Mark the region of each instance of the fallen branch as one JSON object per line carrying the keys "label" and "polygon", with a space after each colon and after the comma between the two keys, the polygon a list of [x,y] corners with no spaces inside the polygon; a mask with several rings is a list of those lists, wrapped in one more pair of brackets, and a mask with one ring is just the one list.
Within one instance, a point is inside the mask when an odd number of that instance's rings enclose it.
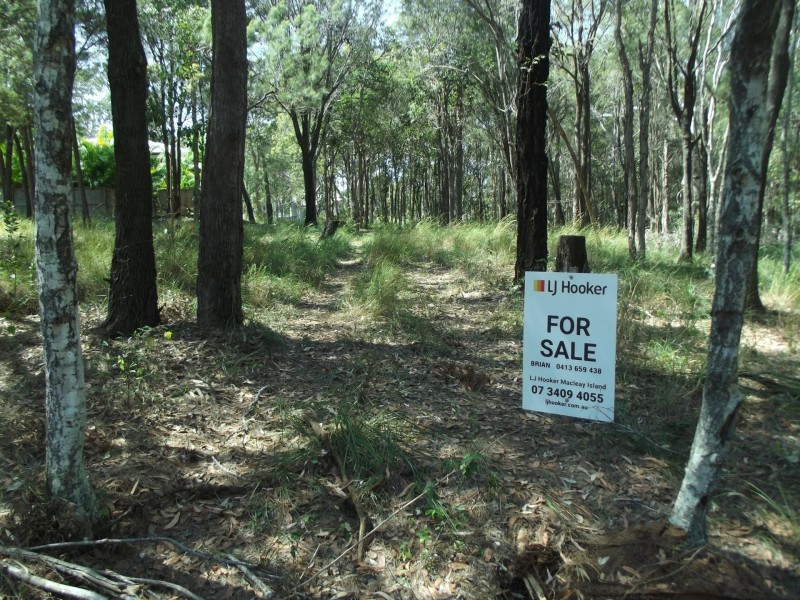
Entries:
{"label": "fallen branch", "polygon": [[80,600],[106,600],[106,596],[84,589],[51,581],[47,579],[30,574],[27,570],[9,564],[4,561],[0,561],[0,570],[9,576],[23,582],[49,593],[55,594],[69,598],[74,598]]}

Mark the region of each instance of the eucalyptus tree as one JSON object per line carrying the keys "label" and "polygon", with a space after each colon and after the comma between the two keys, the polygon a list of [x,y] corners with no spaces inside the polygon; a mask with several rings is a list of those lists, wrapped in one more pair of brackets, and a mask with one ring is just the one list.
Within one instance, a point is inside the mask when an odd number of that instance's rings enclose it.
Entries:
{"label": "eucalyptus tree", "polygon": [[[690,6],[678,5],[683,9],[681,30],[688,30],[688,40],[680,39],[677,30],[678,22],[674,0],[665,0],[664,9],[668,65],[667,70],[669,100],[680,131],[682,147],[682,191],[683,201],[680,261],[691,261],[693,256],[694,228],[693,178],[693,151],[696,143],[695,124],[695,108],[697,97],[697,82],[698,50],[708,6],[707,0],[703,0]],[[679,48],[688,47],[685,60],[681,58]],[[682,77],[682,97],[678,92],[678,85]]]}
{"label": "eucalyptus tree", "polygon": [[270,0],[258,3],[254,12],[261,21],[254,26],[265,38],[265,43],[256,43],[252,52],[253,58],[261,64],[254,75],[256,84],[273,93],[275,99],[291,120],[301,155],[306,207],[305,224],[317,224],[317,160],[334,103],[357,65],[372,58],[374,38],[381,11],[381,1],[359,2],[352,0]]}
{"label": "eucalyptus tree", "polygon": [[[33,70],[32,48],[36,21],[36,6],[34,0],[9,0],[3,7],[4,18],[0,22],[0,127],[2,127],[2,146],[0,146],[0,174],[2,178],[3,200],[11,202],[12,188],[12,170],[15,158],[14,154],[15,146],[21,133],[24,144],[18,145],[18,150],[24,150],[27,155],[28,177],[32,177],[32,123],[33,89],[31,74]],[[23,153],[17,151],[17,159]]]}
{"label": "eucalyptus tree", "polygon": [[72,95],[75,66],[74,8],[72,0],[39,0],[34,43],[34,113],[36,160],[36,261],[41,329],[44,345],[46,392],[46,453],[45,476],[47,493],[52,501],[50,505],[60,535],[78,539],[91,538],[93,525],[99,516],[98,505],[84,466],[83,451],[86,422],[86,392],[80,334],[80,319],[76,278],[77,268],[74,254],[68,197],[71,181],[70,171]]}
{"label": "eucalyptus tree", "polygon": [[719,476],[727,445],[734,432],[737,413],[742,401],[742,395],[737,382],[738,357],[745,303],[745,284],[752,262],[756,259],[759,212],[759,195],[764,184],[765,142],[770,124],[768,97],[768,83],[773,44],[781,6],[773,0],[744,0],[731,52],[730,71],[730,125],[717,258],[716,287],[712,308],[712,319],[702,406],[689,460],[670,520],[672,524],[685,531],[690,544],[700,545],[706,541],[705,522],[715,484]]}
{"label": "eucalyptus tree", "polygon": [[201,148],[200,140],[204,134],[208,102],[208,79],[210,56],[209,14],[206,2],[201,0],[144,0],[139,6],[141,31],[150,65],[150,91],[148,103],[152,134],[162,142],[165,154],[167,194],[170,214],[176,215],[180,209],[181,167],[184,141],[188,137],[194,151],[195,181],[197,183]]}
{"label": "eucalyptus tree", "polygon": [[159,324],[159,314],[157,300],[156,271],[152,229],[152,185],[146,109],[147,91],[147,64],[139,30],[135,0],[105,0],[108,43],[108,80],[110,88],[115,139],[114,150],[116,168],[115,205],[115,240],[111,268],[108,307],[108,315],[103,325],[110,336],[131,335],[139,328]]}
{"label": "eucalyptus tree", "polygon": [[550,0],[524,0],[521,6],[518,31],[518,53],[517,130],[517,244],[514,281],[523,282],[526,270],[545,271],[547,266],[547,189],[548,161],[546,153],[547,95],[547,82],[549,74],[549,54],[552,41],[550,35]]}
{"label": "eucalyptus tree", "polygon": [[242,209],[245,138],[247,111],[247,21],[244,0],[212,0],[211,8],[212,26],[212,52],[211,109],[201,194],[198,211],[200,225],[197,288],[197,320],[199,325],[231,327],[243,323],[241,284],[241,276],[243,255],[243,226]]}
{"label": "eucalyptus tree", "polygon": [[470,9],[476,25],[471,32],[473,42],[467,47],[472,51],[469,72],[471,78],[475,81],[483,99],[493,116],[494,126],[487,128],[487,133],[494,139],[502,154],[509,177],[513,178],[515,171],[515,146],[517,62],[514,54],[515,48],[513,36],[516,29],[515,17],[517,5],[516,0],[462,0]]}
{"label": "eucalyptus tree", "polygon": [[567,73],[573,84],[575,97],[574,141],[575,159],[575,179],[573,209],[573,215],[576,222],[582,226],[588,225],[592,219],[593,208],[591,195],[592,187],[591,69],[590,65],[596,44],[600,28],[609,0],[557,0],[554,4],[556,18],[554,59],[558,58],[556,64]]}
{"label": "eucalyptus tree", "polygon": [[[762,167],[762,179],[767,179],[769,159],[774,141],[776,126],[788,79],[791,62],[789,51],[791,32],[794,24],[796,5],[795,0],[780,0],[781,9],[770,63],[770,74],[767,98],[769,119],[764,150],[765,155]],[[746,300],[746,308],[753,310],[761,311],[766,310],[761,300],[758,287],[758,262],[757,258],[753,262],[747,281]],[[758,198],[758,210],[759,216],[756,245],[756,253],[760,241],[762,217],[764,212],[764,198],[766,185],[761,188]]]}

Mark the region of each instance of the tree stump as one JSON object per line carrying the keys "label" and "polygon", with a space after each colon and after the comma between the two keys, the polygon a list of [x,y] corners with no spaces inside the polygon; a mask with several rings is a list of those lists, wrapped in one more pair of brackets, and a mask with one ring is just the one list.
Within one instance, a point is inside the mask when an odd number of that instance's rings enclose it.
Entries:
{"label": "tree stump", "polygon": [[557,272],[568,272],[591,273],[586,248],[586,240],[584,236],[574,235],[562,235],[559,239],[556,256],[554,270]]}
{"label": "tree stump", "polygon": [[320,239],[331,237],[335,234],[339,227],[342,221],[336,220],[331,220],[326,222],[326,223],[321,234]]}

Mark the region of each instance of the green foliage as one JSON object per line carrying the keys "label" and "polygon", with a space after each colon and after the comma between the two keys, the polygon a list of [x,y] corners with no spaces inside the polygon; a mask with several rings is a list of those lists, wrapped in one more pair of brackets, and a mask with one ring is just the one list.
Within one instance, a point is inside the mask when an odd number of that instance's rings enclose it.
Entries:
{"label": "green foliage", "polygon": [[[80,147],[82,172],[85,186],[89,188],[107,187],[111,188],[115,187],[115,163],[113,141],[113,132],[102,126],[95,141],[85,139],[81,140]],[[73,181],[78,177],[73,170]]]}
{"label": "green foliage", "polygon": [[9,199],[2,203],[2,236],[0,236],[0,313],[23,314],[34,312],[37,307],[33,239],[33,232],[28,221],[22,221]]}
{"label": "green foliage", "polygon": [[382,260],[373,265],[357,278],[353,290],[353,296],[355,303],[362,310],[374,318],[384,320],[393,326],[399,327],[407,313],[410,297],[408,292],[409,284],[402,268],[390,260]]}

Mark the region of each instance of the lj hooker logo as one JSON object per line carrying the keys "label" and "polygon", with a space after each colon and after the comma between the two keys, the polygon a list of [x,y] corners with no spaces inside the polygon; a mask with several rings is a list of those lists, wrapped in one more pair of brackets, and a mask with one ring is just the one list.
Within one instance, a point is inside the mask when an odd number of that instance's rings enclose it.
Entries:
{"label": "lj hooker logo", "polygon": [[604,296],[606,293],[608,285],[602,285],[586,283],[582,283],[578,284],[571,281],[560,281],[536,279],[533,282],[533,292],[546,292],[554,296],[559,293],[566,294],[591,295]]}

